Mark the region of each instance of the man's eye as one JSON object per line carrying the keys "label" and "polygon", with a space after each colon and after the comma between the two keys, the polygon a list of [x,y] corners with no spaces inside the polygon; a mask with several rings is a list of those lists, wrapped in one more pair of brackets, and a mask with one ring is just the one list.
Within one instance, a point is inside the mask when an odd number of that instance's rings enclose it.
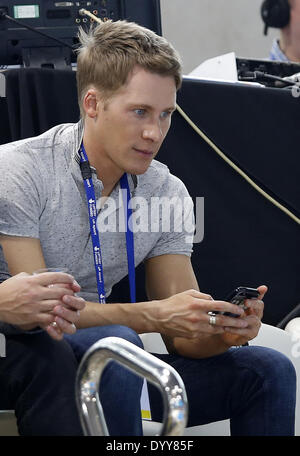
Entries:
{"label": "man's eye", "polygon": [[166,111],[162,112],[160,117],[163,119],[165,119],[169,117],[169,115],[170,117],[172,113],[169,111]]}
{"label": "man's eye", "polygon": [[143,116],[145,113],[145,109],[135,109],[134,112],[139,116]]}

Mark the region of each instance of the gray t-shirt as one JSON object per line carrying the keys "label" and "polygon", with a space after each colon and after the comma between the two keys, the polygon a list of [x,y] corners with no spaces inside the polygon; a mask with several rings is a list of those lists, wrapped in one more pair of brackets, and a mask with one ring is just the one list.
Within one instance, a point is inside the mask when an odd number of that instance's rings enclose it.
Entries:
{"label": "gray t-shirt", "polygon": [[[98,302],[96,278],[93,260],[87,202],[79,164],[80,159],[78,151],[83,137],[83,127],[80,121],[78,124],[64,124],[55,127],[40,136],[0,146],[0,233],[15,236],[39,238],[47,267],[67,267],[82,287],[81,294],[86,300]],[[169,172],[168,168],[154,159],[145,174],[137,176],[127,175],[133,201],[134,249],[136,266],[146,259],[164,254],[181,254],[190,256],[192,251],[193,217],[193,209],[190,197],[183,183]],[[125,233],[122,229],[123,206],[118,184],[97,216],[97,223],[100,238],[106,294],[109,295],[113,286],[128,274],[127,263]],[[98,209],[103,185],[93,170],[93,180]]]}

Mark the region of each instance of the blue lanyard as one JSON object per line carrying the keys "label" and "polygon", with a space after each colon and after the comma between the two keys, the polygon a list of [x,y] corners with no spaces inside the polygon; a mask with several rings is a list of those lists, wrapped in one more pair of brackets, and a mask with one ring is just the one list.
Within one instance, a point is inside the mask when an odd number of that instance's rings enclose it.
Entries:
{"label": "blue lanyard", "polygon": [[[80,149],[80,166],[85,188],[88,206],[90,228],[93,250],[94,261],[99,299],[99,303],[105,303],[106,301],[105,287],[103,273],[103,266],[99,233],[97,227],[97,214],[95,193],[92,179],[92,175],[87,155],[83,144],[82,142]],[[131,224],[132,218],[132,210],[130,207],[130,191],[126,172],[120,179],[120,186],[122,190],[124,213],[126,225],[126,241],[127,259],[131,302],[136,302],[135,270],[134,255],[134,243],[133,232]]]}

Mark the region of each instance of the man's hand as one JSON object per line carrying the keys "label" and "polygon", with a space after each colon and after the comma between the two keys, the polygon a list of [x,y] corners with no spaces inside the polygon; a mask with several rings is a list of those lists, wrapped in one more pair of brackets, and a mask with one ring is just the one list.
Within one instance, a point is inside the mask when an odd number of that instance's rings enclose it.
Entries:
{"label": "man's hand", "polygon": [[[211,296],[200,292],[196,290],[188,290],[159,301],[156,303],[157,309],[155,316],[155,320],[157,323],[157,331],[171,338],[178,337],[189,339],[198,339],[202,337],[224,333],[224,326],[225,324],[233,328],[239,329],[244,328],[248,325],[243,318],[234,318],[222,315],[218,316],[219,321],[213,326],[209,324],[210,317],[207,313],[215,311],[238,313],[241,317],[244,311],[236,305],[223,301],[214,301]],[[147,315],[148,320],[151,317]]]}
{"label": "man's hand", "polygon": [[[64,333],[73,334],[76,329],[75,324],[79,318],[79,311],[84,308],[85,303],[82,298],[74,296],[74,293],[80,291],[80,287],[71,275],[58,272],[52,272],[31,276],[25,273],[21,273],[7,280],[0,285],[0,320],[12,324],[16,325],[23,329],[27,330],[39,326],[47,330],[50,336],[56,339],[61,339]],[[55,326],[51,325],[55,322]]]}
{"label": "man's hand", "polygon": [[63,295],[62,300],[62,304],[55,307],[52,312],[54,320],[53,322],[46,326],[42,326],[48,333],[51,337],[57,340],[61,340],[64,334],[74,334],[76,331],[76,324],[78,323],[80,316],[80,311],[85,307],[85,303],[84,299],[76,296]]}
{"label": "man's hand", "polygon": [[257,288],[260,294],[258,299],[252,299],[246,300],[245,304],[247,308],[241,318],[249,324],[245,329],[239,329],[235,327],[227,326],[223,327],[225,332],[221,337],[224,342],[229,346],[238,345],[242,345],[246,343],[256,337],[259,331],[261,324],[261,320],[263,316],[263,312],[264,308],[263,298],[266,293],[268,289],[266,286],[261,286]]}

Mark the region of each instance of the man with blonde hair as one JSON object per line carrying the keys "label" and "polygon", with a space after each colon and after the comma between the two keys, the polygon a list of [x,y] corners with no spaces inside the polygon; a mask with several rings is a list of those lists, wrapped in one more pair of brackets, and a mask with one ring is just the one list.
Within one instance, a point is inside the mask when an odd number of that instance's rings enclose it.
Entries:
{"label": "man with blonde hair", "polygon": [[[158,356],[173,366],[181,375],[185,383],[189,401],[189,426],[231,417],[232,435],[292,435],[294,430],[295,394],[295,374],[293,366],[287,358],[273,350],[250,346],[236,347],[245,344],[258,334],[263,312],[263,297],[267,290],[266,286],[258,286],[259,298],[247,301],[246,311],[230,302],[214,300],[209,294],[200,292],[191,263],[192,234],[184,222],[178,230],[178,218],[192,219],[191,200],[183,183],[155,158],[170,127],[172,114],[176,108],[176,93],[181,84],[181,64],[177,52],[164,38],[136,24],[124,21],[107,21],[87,33],[81,32],[77,71],[78,95],[82,119],[75,125],[60,125],[38,137],[2,146],[0,168],[4,177],[0,185],[0,238],[11,272],[28,271],[58,264],[67,267],[82,287],[81,295],[86,299],[86,307],[81,313],[76,334],[65,336],[79,361],[93,343],[106,336],[118,336],[142,346],[138,333],[161,332],[170,354]],[[110,435],[140,435],[142,431],[140,415],[140,398],[142,380],[120,366],[112,363],[106,369],[100,387],[101,399]],[[129,272],[131,303],[105,303],[111,290]],[[134,269],[141,261],[145,264],[148,301],[135,303]],[[166,216],[172,218],[169,229],[162,228],[166,212],[154,215],[150,205],[159,198],[170,202],[176,196],[181,212],[172,207]],[[162,408],[159,393],[149,387],[153,419],[162,419]],[[236,313],[240,318],[229,317],[224,312]],[[17,255],[22,248],[23,256]]]}

